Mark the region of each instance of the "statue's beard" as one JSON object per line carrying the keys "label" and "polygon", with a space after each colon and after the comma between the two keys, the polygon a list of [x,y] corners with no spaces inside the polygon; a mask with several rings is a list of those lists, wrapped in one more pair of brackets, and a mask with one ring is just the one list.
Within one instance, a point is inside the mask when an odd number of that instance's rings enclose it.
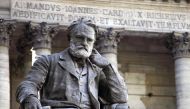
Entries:
{"label": "statue's beard", "polygon": [[82,46],[76,46],[75,44],[71,43],[70,46],[70,52],[74,57],[86,59],[87,58],[91,55],[92,51],[92,48],[86,48]]}

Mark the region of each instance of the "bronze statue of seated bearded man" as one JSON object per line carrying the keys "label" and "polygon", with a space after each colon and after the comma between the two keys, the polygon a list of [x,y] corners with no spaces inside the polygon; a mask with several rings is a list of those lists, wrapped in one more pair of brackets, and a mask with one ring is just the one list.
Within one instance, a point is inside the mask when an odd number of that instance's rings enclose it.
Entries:
{"label": "bronze statue of seated bearded man", "polygon": [[[42,107],[47,108],[47,106],[52,109],[78,109],[76,108],[85,109],[128,109],[127,100],[127,94],[125,88],[125,84],[123,79],[117,71],[113,69],[113,67],[108,60],[99,54],[97,50],[93,48],[97,33],[97,28],[91,21],[81,18],[71,24],[68,28],[68,35],[70,43],[70,47],[59,53],[51,54],[53,55],[42,56],[36,60],[31,69],[27,75],[25,79],[18,87],[16,95],[17,99],[21,106],[21,109],[42,109]],[[38,99],[38,93],[40,90],[40,99]]]}

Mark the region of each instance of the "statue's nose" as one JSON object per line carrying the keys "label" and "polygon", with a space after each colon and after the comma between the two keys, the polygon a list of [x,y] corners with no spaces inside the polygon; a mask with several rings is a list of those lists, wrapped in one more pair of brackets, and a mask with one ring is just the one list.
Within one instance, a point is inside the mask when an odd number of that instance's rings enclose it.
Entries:
{"label": "statue's nose", "polygon": [[87,39],[85,37],[82,44],[86,47],[87,45],[88,47]]}

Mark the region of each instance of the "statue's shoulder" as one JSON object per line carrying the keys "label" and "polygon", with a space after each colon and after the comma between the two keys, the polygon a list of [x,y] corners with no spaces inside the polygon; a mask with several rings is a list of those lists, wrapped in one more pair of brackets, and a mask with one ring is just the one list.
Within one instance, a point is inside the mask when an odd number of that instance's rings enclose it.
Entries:
{"label": "statue's shoulder", "polygon": [[51,54],[46,56],[47,59],[48,57],[48,60],[55,60],[53,61],[57,60],[62,59],[60,58],[64,57],[68,55],[68,49],[65,49],[65,50],[55,53]]}

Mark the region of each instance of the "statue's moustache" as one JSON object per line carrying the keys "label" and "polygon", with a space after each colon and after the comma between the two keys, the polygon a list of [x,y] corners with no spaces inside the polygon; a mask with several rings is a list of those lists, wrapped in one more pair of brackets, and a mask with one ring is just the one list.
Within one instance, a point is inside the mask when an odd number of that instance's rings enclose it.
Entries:
{"label": "statue's moustache", "polygon": [[86,47],[82,46],[77,46],[76,48],[77,50],[84,49],[88,52],[88,49]]}

